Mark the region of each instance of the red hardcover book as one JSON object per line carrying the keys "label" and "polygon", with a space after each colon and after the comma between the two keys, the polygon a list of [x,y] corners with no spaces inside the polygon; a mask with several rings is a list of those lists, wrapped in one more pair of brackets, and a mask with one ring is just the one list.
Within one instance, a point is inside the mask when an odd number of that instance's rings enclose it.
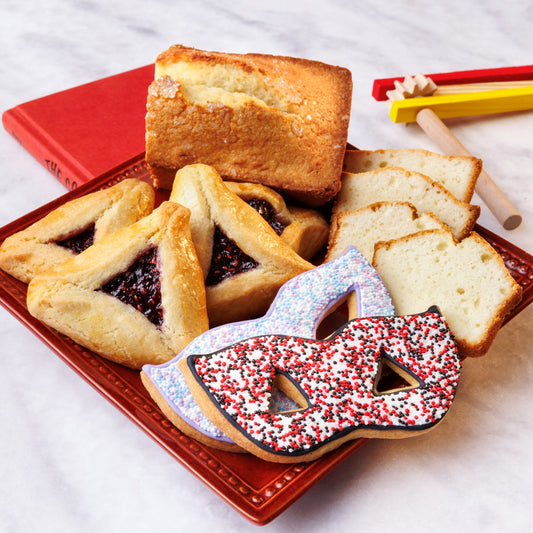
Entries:
{"label": "red hardcover book", "polygon": [[2,118],[4,128],[16,139],[62,183],[69,189],[73,189],[143,152],[145,147],[145,121],[147,89],[154,76],[154,65],[149,65],[105,78],[21,104],[4,112]]}

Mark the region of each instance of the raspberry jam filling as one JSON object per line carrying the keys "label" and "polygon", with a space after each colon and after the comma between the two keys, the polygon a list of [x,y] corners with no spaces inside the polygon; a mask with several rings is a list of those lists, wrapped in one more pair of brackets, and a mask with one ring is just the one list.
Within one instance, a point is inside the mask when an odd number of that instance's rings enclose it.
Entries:
{"label": "raspberry jam filling", "polygon": [[94,243],[95,227],[93,223],[92,225],[85,229],[79,233],[68,238],[56,241],[54,242],[58,245],[69,249],[75,253],[78,254],[82,252],[89,247]]}
{"label": "raspberry jam filling", "polygon": [[289,224],[284,221],[277,215],[275,210],[271,204],[265,200],[257,198],[252,198],[246,202],[252,207],[265,219],[279,236],[287,226]]}
{"label": "raspberry jam filling", "polygon": [[257,267],[258,263],[242,251],[233,240],[229,238],[222,232],[218,226],[215,226],[213,249],[212,258],[209,272],[205,281],[206,286],[212,286],[217,284],[229,277],[239,273],[245,272]]}
{"label": "raspberry jam filling", "polygon": [[156,326],[161,326],[163,321],[163,312],[161,302],[161,292],[160,273],[158,267],[157,247],[152,247],[139,256],[137,260],[130,266],[126,272],[121,273],[112,279],[102,287],[102,291],[115,297],[123,302],[132,306],[136,309],[141,312]]}
{"label": "raspberry jam filling", "polygon": [[[235,242],[224,234],[217,225],[215,228],[212,259],[209,272],[204,284],[208,286],[212,286],[217,284],[229,277],[255,268],[258,264],[255,260],[247,255],[237,246]],[[279,217],[271,204],[263,199],[254,198],[245,201],[258,212],[269,224],[279,236],[288,224]]]}

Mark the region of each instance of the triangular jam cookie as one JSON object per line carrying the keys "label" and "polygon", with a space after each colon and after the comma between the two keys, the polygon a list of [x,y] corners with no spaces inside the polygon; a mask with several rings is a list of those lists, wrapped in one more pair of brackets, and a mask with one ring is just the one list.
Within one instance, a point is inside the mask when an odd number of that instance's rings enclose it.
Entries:
{"label": "triangular jam cookie", "polygon": [[265,313],[280,287],[291,278],[314,267],[311,263],[304,260],[289,246],[285,244],[260,214],[228,188],[214,168],[201,164],[186,166],[177,172],[170,199],[191,209],[190,225],[192,237],[205,278],[207,304],[210,326],[251,318]]}
{"label": "triangular jam cookie", "polygon": [[109,188],[97,191],[67,202],[27,228],[7,238],[0,247],[0,268],[25,283],[29,283],[34,276],[71,258],[113,231],[131,224],[153,211],[155,192],[149,184],[135,179],[127,179]]}
{"label": "triangular jam cookie", "polygon": [[140,368],[145,364],[158,364],[169,360],[197,336],[208,329],[203,278],[189,231],[189,210],[172,202],[164,202],[151,215],[104,238],[75,257],[33,279],[28,288],[27,305],[32,315],[87,348],[113,361],[134,368]]}
{"label": "triangular jam cookie", "polygon": [[309,260],[326,245],[329,232],[329,224],[323,215],[316,209],[297,206],[287,205],[282,196],[267,186],[260,184],[225,181],[226,186],[260,213],[284,242],[305,259]]}

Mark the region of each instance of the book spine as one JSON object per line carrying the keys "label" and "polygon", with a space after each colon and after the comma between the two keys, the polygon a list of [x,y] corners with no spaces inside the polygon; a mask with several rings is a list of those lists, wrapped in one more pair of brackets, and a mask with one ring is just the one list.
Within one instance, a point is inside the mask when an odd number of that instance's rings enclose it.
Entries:
{"label": "book spine", "polygon": [[69,190],[75,189],[80,185],[94,178],[92,174],[79,164],[57,143],[29,118],[19,105],[6,111],[2,115],[2,122],[6,131],[15,139],[60,182]]}

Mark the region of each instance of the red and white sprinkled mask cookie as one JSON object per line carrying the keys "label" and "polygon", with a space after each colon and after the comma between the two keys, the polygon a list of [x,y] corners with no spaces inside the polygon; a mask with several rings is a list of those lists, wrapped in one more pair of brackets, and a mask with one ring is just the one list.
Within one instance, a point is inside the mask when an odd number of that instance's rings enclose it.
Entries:
{"label": "red and white sprinkled mask cookie", "polygon": [[[279,335],[266,335],[245,340],[209,355],[192,355],[181,361],[180,367],[197,402],[209,418],[239,445],[251,452],[268,460],[283,462],[311,460],[349,440],[360,437],[404,437],[428,430],[442,420],[455,396],[461,365],[457,350],[447,324],[436,308],[432,307],[425,313],[414,315],[358,318],[349,322],[333,336],[324,341]],[[406,387],[380,392],[377,385],[383,364],[396,367],[410,384]],[[271,412],[270,404],[274,383],[302,407],[291,411]]]}

